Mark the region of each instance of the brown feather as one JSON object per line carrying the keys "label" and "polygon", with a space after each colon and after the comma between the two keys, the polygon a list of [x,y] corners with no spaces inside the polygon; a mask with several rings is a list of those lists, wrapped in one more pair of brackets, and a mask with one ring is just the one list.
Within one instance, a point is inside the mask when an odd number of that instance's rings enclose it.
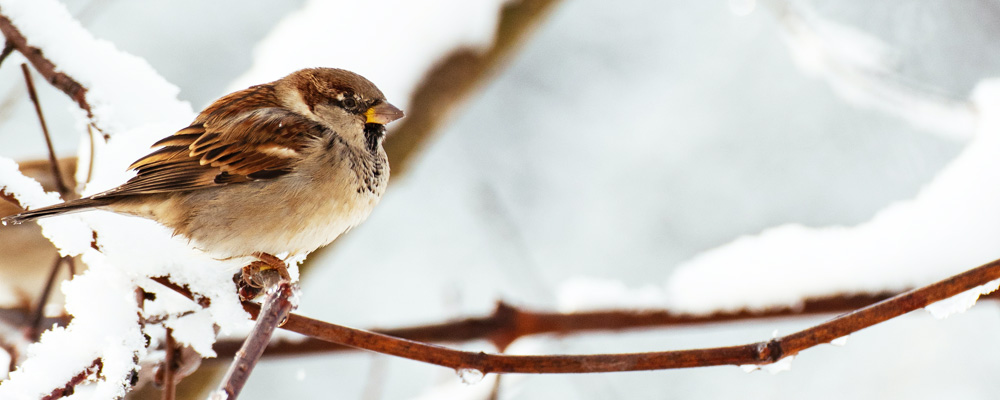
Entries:
{"label": "brown feather", "polygon": [[156,150],[138,160],[129,167],[138,171],[136,176],[118,188],[99,194],[96,198],[191,190],[263,179],[272,179],[293,171],[302,157],[301,153],[312,140],[326,134],[325,128],[313,121],[282,107],[275,95],[273,85],[259,85],[223,97],[208,107],[187,127],[155,143]]}

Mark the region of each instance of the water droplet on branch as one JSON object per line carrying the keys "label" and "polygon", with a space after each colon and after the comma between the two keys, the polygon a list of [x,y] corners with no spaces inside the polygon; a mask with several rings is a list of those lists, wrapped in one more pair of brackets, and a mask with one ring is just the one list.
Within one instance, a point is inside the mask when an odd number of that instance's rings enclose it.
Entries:
{"label": "water droplet on branch", "polygon": [[455,371],[464,384],[470,385],[478,383],[483,380],[485,374],[481,371],[473,368],[463,368]]}

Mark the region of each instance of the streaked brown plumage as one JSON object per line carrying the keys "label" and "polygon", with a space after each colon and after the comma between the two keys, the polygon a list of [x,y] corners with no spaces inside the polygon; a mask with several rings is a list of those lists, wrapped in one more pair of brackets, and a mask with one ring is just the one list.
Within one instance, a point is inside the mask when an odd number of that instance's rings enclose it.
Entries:
{"label": "streaked brown plumage", "polygon": [[326,68],[303,69],[272,83],[259,85],[224,96],[203,110],[189,126],[153,144],[157,149],[129,166],[138,174],[119,187],[88,197],[7,217],[3,221],[18,223],[42,217],[95,208],[154,219],[192,241],[198,247],[220,257],[248,256],[258,252],[302,254],[314,251],[365,219],[384,192],[389,173],[388,161],[381,145],[387,123],[402,117],[402,112],[387,102],[381,91],[365,78],[345,70]]}

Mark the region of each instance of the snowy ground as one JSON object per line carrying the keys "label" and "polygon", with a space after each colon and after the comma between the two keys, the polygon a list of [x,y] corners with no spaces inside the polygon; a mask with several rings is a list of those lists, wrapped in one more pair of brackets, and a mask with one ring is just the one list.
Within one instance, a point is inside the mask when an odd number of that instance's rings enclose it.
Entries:
{"label": "snowy ground", "polygon": [[[513,61],[447,125],[405,180],[393,180],[389,194],[370,219],[318,261],[325,267],[306,276],[300,313],[359,327],[417,324],[488,311],[497,299],[546,309],[581,307],[572,289],[582,281],[645,291],[645,300],[692,310],[781,303],[802,294],[825,294],[843,288],[894,288],[932,280],[1000,256],[991,250],[1000,218],[990,212],[997,158],[995,88],[982,89],[972,104],[972,89],[1000,69],[995,11],[985,3],[809,2],[811,13],[785,15],[780,3],[748,1],[677,3],[634,0],[625,2],[577,1],[563,3]],[[789,372],[747,374],[734,367],[605,375],[505,377],[503,399],[717,398],[992,398],[1000,387],[989,373],[997,368],[994,334],[1000,327],[994,304],[983,305],[941,321],[919,312],[851,336],[845,347],[826,346],[800,354]],[[229,19],[215,17],[228,7],[186,2],[155,10],[113,1],[89,25],[95,34],[149,60],[197,109],[235,85],[253,83],[253,74],[294,62],[281,46],[262,46],[253,57],[250,49],[296,5],[242,7]],[[443,398],[437,390],[450,390],[455,398],[481,398],[489,383],[463,387],[452,371],[407,361],[359,354],[264,362],[254,374],[243,398],[312,397],[319,391],[360,399],[372,378],[383,398]],[[512,352],[579,353],[680,349],[756,341],[809,326],[821,318],[568,338],[531,338],[514,344]],[[24,105],[1,127],[3,156],[30,157],[42,154],[32,116]],[[307,62],[376,70],[396,93],[406,91],[385,66],[307,57]],[[389,40],[401,16],[421,22],[421,13],[386,6],[378,40]],[[60,150],[72,153],[77,141],[71,119],[61,125]],[[21,86],[15,67],[2,68],[4,88]],[[482,30],[452,32],[478,42]],[[767,287],[747,285],[768,270]],[[787,224],[755,239],[733,240]],[[316,46],[335,46],[336,41],[323,39]],[[777,268],[790,279],[773,280]]]}

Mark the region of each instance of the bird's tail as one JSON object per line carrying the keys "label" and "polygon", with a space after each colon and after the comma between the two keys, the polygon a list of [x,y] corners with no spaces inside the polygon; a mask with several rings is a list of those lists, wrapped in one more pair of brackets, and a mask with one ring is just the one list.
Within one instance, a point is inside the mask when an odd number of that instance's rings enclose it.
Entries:
{"label": "bird's tail", "polygon": [[2,218],[3,224],[18,224],[36,219],[70,212],[81,211],[86,209],[105,205],[109,202],[106,199],[80,198],[82,199],[73,200],[59,204],[26,211],[21,213],[8,216]]}

